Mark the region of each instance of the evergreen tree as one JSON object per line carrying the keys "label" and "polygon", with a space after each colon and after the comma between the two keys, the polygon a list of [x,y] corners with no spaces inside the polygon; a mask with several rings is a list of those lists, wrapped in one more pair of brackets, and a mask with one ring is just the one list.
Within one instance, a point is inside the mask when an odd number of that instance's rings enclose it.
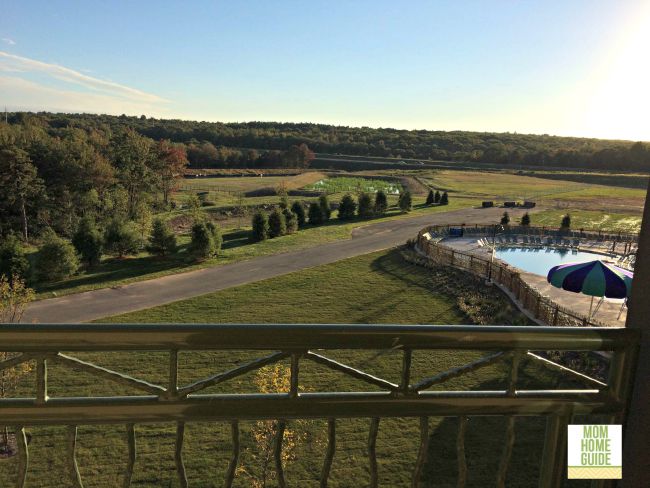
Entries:
{"label": "evergreen tree", "polygon": [[503,214],[501,219],[500,222],[501,225],[508,225],[510,221],[510,217],[507,211],[506,210]]}
{"label": "evergreen tree", "polygon": [[353,197],[349,194],[345,194],[342,198],[339,204],[338,213],[338,218],[342,220],[348,220],[354,218],[357,205]]}
{"label": "evergreen tree", "polygon": [[82,261],[89,266],[93,266],[100,263],[103,245],[103,237],[97,228],[93,218],[86,217],[81,220],[77,229],[72,239],[72,243],[81,257]]}
{"label": "evergreen tree", "polygon": [[327,222],[330,219],[331,215],[331,208],[327,195],[324,194],[319,197],[319,206],[320,206],[323,217],[323,222]]}
{"label": "evergreen tree", "polygon": [[373,215],[373,206],[371,196],[367,193],[363,192],[359,194],[358,201],[358,213],[359,217],[364,218],[371,218]]}
{"label": "evergreen tree", "polygon": [[120,218],[115,218],[110,221],[106,229],[104,236],[104,245],[106,250],[111,254],[121,257],[132,254],[136,254],[139,250],[142,243],[139,237],[137,229],[135,229],[133,224]]}
{"label": "evergreen tree", "polygon": [[521,220],[521,225],[524,226],[529,226],[531,221],[531,220],[529,215],[527,211],[522,217]]}
{"label": "evergreen tree", "polygon": [[46,233],[44,243],[39,250],[36,258],[35,267],[36,278],[40,281],[46,282],[51,281],[59,281],[72,275],[79,269],[79,260],[75,249],[70,242],[59,237],[52,231]]}
{"label": "evergreen tree", "polygon": [[289,206],[287,194],[286,193],[281,195],[279,203],[279,207],[283,210],[288,209],[288,205]]}
{"label": "evergreen tree", "polygon": [[272,238],[279,237],[286,234],[286,223],[285,216],[279,208],[276,208],[269,216],[268,220],[269,226],[269,237]]}
{"label": "evergreen tree", "polygon": [[215,253],[215,245],[212,232],[206,223],[198,221],[193,224],[191,231],[191,241],[188,247],[189,252],[196,260],[206,259],[212,257]]}
{"label": "evergreen tree", "polygon": [[320,205],[314,202],[310,204],[308,212],[308,218],[310,224],[315,226],[323,224],[323,213]]}
{"label": "evergreen tree", "polygon": [[448,205],[449,202],[448,197],[448,193],[445,191],[439,199],[440,206],[441,205]]}
{"label": "evergreen tree", "polygon": [[159,218],[154,220],[151,234],[149,238],[149,244],[148,249],[151,253],[162,256],[176,252],[177,248],[177,244],[176,237],[169,224],[162,219]]}
{"label": "evergreen tree", "polygon": [[384,191],[378,190],[375,196],[374,211],[376,215],[383,215],[386,211],[388,207],[388,202],[387,197]]}
{"label": "evergreen tree", "polygon": [[440,203],[442,198],[440,193],[438,190],[435,192],[434,199],[434,203]]}
{"label": "evergreen tree", "polygon": [[267,239],[269,235],[269,225],[268,218],[265,212],[259,211],[254,214],[252,221],[252,228],[251,239],[254,241],[262,241]]}
{"label": "evergreen tree", "polygon": [[569,229],[571,226],[571,218],[569,214],[567,214],[563,216],[561,223],[561,228],[564,229]]}
{"label": "evergreen tree", "polygon": [[398,203],[400,208],[403,212],[408,212],[411,210],[412,204],[412,199],[411,194],[409,191],[405,191],[400,194]]}
{"label": "evergreen tree", "polygon": [[431,205],[434,204],[435,200],[435,198],[433,190],[430,190],[427,196],[425,204],[427,205]]}
{"label": "evergreen tree", "polygon": [[298,227],[303,228],[306,223],[306,216],[304,207],[301,202],[295,201],[291,207],[291,211],[296,215]]}
{"label": "evergreen tree", "polygon": [[283,213],[285,218],[286,226],[286,234],[291,234],[295,233],[298,229],[298,223],[296,214],[287,208],[284,208]]}
{"label": "evergreen tree", "polygon": [[220,252],[222,247],[223,239],[220,227],[209,221],[205,224],[210,233],[212,237],[213,241],[213,255],[216,256]]}
{"label": "evergreen tree", "polygon": [[14,278],[25,280],[28,276],[29,264],[23,248],[17,237],[13,234],[10,234],[0,242],[0,279],[3,275],[9,282]]}

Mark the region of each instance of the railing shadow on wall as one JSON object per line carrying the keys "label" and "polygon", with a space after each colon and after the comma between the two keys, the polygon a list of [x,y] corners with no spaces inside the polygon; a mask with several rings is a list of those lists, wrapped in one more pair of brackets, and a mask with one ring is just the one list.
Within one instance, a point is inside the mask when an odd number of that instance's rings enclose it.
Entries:
{"label": "railing shadow on wall", "polygon": [[[450,233],[448,229],[461,226],[432,226],[421,230],[417,235],[416,244],[418,251],[428,260],[422,264],[433,266],[442,265],[460,268],[482,277],[489,278],[509,291],[534,318],[545,324],[557,326],[604,327],[604,323],[573,311],[560,305],[541,293],[522,279],[519,271],[497,260],[486,259],[471,253],[459,251],[446,246],[439,241]],[[567,231],[542,227],[515,226],[507,228],[504,232],[511,235],[532,235],[565,236],[604,240],[619,239],[619,242],[634,244],[638,241],[638,235],[619,233],[610,234],[594,231]],[[491,237],[494,231],[494,226],[468,226],[464,232],[465,236],[473,235]]]}
{"label": "railing shadow on wall", "polygon": [[[419,451],[412,475],[414,488],[421,480],[429,446],[429,417],[458,417],[459,425],[457,446],[459,486],[463,486],[468,475],[464,444],[468,416],[505,416],[507,420],[504,445],[494,485],[505,487],[515,439],[515,417],[546,417],[546,432],[540,468],[539,487],[560,487],[566,465],[566,426],[575,415],[601,415],[612,421],[621,422],[626,413],[638,348],[638,333],[624,328],[477,326],[331,325],[107,325],[41,325],[11,324],[0,327],[0,345],[12,356],[0,364],[0,371],[28,362],[36,364],[32,397],[0,398],[0,426],[11,426],[18,440],[18,474],[15,486],[24,487],[30,461],[25,427],[59,425],[68,426],[67,456],[70,475],[75,486],[83,486],[76,458],[77,425],[124,424],[127,465],[121,485],[129,487],[136,460],[136,423],[174,422],[176,426],[175,465],[181,487],[189,486],[183,455],[186,422],[230,422],[232,429],[232,455],[224,486],[231,486],[236,475],[240,451],[239,421],[261,419],[279,419],[273,452],[279,487],[286,486],[282,457],[284,428],[292,419],[328,419],[327,441],[320,484],[326,487],[335,451],[337,418],[369,418],[368,459],[371,487],[377,487],[379,476],[375,445],[381,417],[414,417],[420,419]],[[165,381],[160,385],[76,358],[75,353],[112,351],[126,353],[166,352],[168,367]],[[48,389],[48,366],[52,364],[86,373],[138,390],[141,394],[113,396],[50,396]],[[179,353],[187,351],[258,351],[261,357],[187,384],[179,383]],[[290,386],[285,393],[205,393],[206,389],[286,359],[290,364]],[[391,381],[331,359],[324,350],[392,351],[401,354],[401,370],[395,372],[400,381]],[[300,373],[303,362],[312,362],[372,386],[376,391],[300,391]],[[549,361],[537,353],[545,351],[611,351],[607,380],[602,381]],[[460,364],[446,371],[429,371],[426,377],[416,378],[412,370],[413,352],[432,354],[447,350],[481,351],[486,355],[468,364]],[[509,373],[501,389],[458,391],[439,388],[447,381],[501,361]],[[519,371],[523,359],[566,374],[580,386],[572,389],[529,389],[520,384]]]}

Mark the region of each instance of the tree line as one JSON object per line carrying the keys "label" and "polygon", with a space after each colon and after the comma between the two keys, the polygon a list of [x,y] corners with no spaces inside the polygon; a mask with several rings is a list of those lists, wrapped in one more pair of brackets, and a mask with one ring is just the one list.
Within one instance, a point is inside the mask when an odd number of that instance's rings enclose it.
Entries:
{"label": "tree line", "polygon": [[[38,119],[38,123],[51,129],[72,128],[115,132],[128,127],[153,140],[165,139],[186,145],[193,164],[264,164],[278,164],[270,160],[279,156],[272,151],[285,151],[304,143],[312,150],[318,153],[492,163],[507,166],[526,165],[546,167],[566,167],[613,170],[647,171],[650,166],[650,144],[642,142],[525,134],[454,131],[403,130],[382,128],[336,126],[323,124],[262,122],[236,123],[205,122],[139,117],[84,114],[12,113],[7,117],[11,124],[24,124],[26,120]],[[201,148],[206,143],[210,143],[217,153],[211,147]],[[265,156],[258,162],[253,162],[256,157]],[[234,155],[225,148],[235,150]],[[280,164],[290,164],[287,160]]]}

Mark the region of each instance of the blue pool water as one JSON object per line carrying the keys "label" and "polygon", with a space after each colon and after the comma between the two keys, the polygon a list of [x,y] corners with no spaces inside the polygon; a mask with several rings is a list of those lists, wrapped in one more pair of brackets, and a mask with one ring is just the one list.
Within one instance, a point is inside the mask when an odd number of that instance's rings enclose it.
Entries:
{"label": "blue pool water", "polygon": [[599,259],[607,259],[607,256],[595,253],[565,249],[509,247],[507,248],[497,248],[495,256],[511,265],[523,270],[543,276],[547,276],[548,271],[554,266],[561,264],[577,262],[584,262]]}

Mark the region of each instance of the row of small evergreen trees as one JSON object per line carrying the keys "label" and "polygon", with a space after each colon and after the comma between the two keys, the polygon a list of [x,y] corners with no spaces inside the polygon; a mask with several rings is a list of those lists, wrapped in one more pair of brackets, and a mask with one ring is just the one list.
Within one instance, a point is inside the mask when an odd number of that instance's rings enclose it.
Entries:
{"label": "row of small evergreen trees", "polygon": [[446,191],[441,194],[438,190],[434,191],[430,190],[426,199],[425,203],[427,206],[435,204],[443,205],[447,205],[449,202],[448,198],[448,194]]}
{"label": "row of small evergreen trees", "polygon": [[[251,239],[256,242],[293,233],[307,225],[318,226],[325,224],[331,219],[332,209],[327,195],[321,195],[318,201],[310,204],[306,212],[302,202],[296,201],[289,207],[286,197],[281,198],[280,205],[269,214],[263,211],[258,211],[253,215]],[[350,220],[356,216],[365,219],[384,215],[388,209],[388,199],[386,193],[380,190],[375,195],[374,202],[370,194],[363,192],[359,194],[357,202],[351,194],[344,195],[338,205],[338,219],[343,220]],[[412,206],[412,198],[410,192],[404,191],[399,195],[398,206],[404,212],[410,211]]]}

